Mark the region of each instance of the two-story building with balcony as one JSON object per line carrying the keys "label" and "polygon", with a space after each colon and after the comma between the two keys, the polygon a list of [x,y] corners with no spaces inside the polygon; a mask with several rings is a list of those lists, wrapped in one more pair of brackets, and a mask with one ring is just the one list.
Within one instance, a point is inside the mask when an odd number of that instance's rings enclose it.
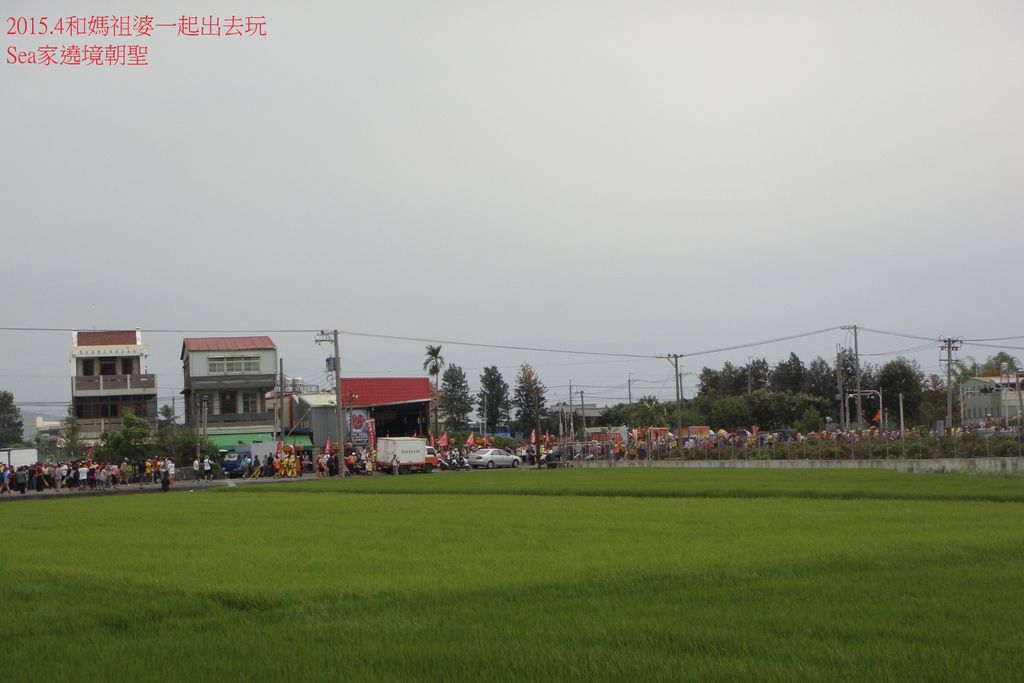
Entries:
{"label": "two-story building with balcony", "polygon": [[274,415],[266,400],[266,394],[274,390],[277,366],[277,348],[268,336],[249,337],[187,338],[183,340],[181,355],[184,377],[184,399],[186,423],[198,432],[206,434],[207,438],[223,450],[233,450],[237,444],[274,439]]}
{"label": "two-story building with balcony", "polygon": [[104,430],[115,430],[123,427],[123,417],[127,412],[148,419],[155,428],[157,415],[157,395],[156,376],[147,372],[146,361],[149,350],[142,342],[141,331],[77,331],[72,331],[71,361],[73,365],[72,390],[72,411],[77,419],[83,441],[96,441]]}

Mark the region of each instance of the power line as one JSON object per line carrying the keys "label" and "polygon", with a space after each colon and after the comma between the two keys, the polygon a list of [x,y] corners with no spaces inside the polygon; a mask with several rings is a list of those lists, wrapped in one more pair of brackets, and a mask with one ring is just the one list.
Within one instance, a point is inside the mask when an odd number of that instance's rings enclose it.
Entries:
{"label": "power line", "polygon": [[931,337],[899,332],[888,331],[858,326],[858,329],[862,331],[891,336],[928,341],[938,341],[938,336]]}
{"label": "power line", "polygon": [[938,342],[932,342],[932,343],[920,345],[903,349],[883,352],[869,353],[861,353],[860,356],[880,356],[920,352],[940,347],[942,344]]}
{"label": "power line", "polygon": [[[783,341],[812,336],[842,329],[841,325],[827,328],[765,340],[714,349],[678,354],[681,357],[689,357],[710,354],[771,344]],[[666,356],[659,356],[663,358]]]}

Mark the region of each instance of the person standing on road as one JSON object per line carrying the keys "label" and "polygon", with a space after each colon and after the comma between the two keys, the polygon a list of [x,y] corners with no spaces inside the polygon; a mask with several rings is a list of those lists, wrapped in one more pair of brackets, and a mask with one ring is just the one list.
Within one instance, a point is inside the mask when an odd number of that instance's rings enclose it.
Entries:
{"label": "person standing on road", "polygon": [[193,472],[193,477],[195,483],[199,482],[200,478],[200,462],[199,457],[197,454],[194,459],[192,464]]}
{"label": "person standing on road", "polygon": [[3,466],[0,475],[0,496],[4,493],[12,493],[9,483],[10,477],[10,467]]}
{"label": "person standing on road", "polygon": [[212,480],[212,465],[208,455],[204,456],[203,465],[204,474],[204,478],[207,482]]}
{"label": "person standing on road", "polygon": [[28,473],[25,467],[23,466],[17,470],[15,477],[16,484],[20,495],[25,495],[28,481]]}
{"label": "person standing on road", "polygon": [[175,464],[171,458],[167,456],[166,463],[166,468],[168,475],[168,486],[173,486],[175,478],[176,472],[176,468]]}

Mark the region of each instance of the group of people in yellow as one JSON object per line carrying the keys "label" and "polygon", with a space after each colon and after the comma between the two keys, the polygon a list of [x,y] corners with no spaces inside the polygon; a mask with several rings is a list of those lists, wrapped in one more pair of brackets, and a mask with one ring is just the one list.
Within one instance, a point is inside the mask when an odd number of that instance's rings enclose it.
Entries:
{"label": "group of people in yellow", "polygon": [[263,476],[263,471],[266,466],[273,470],[275,478],[293,478],[302,476],[302,462],[301,455],[291,452],[280,452],[268,458],[266,462],[260,466],[255,468],[248,476],[248,478],[259,478]]}

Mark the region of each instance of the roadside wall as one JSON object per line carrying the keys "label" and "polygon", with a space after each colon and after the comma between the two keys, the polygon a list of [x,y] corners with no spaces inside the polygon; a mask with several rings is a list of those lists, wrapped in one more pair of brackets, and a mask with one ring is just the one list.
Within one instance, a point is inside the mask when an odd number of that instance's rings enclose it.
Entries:
{"label": "roadside wall", "polygon": [[578,463],[584,467],[651,468],[735,468],[790,469],[880,469],[904,472],[975,472],[992,474],[1024,471],[1024,457],[1004,457],[909,459],[835,460],[824,459],[774,460],[693,460],[621,461],[617,462],[607,461]]}

